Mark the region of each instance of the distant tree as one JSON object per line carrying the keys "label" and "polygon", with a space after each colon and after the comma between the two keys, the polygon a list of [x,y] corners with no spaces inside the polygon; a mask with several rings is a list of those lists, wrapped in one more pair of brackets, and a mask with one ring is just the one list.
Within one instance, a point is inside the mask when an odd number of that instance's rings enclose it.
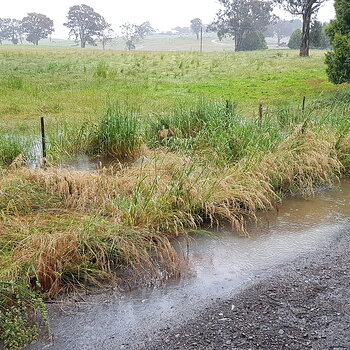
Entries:
{"label": "distant tree", "polygon": [[330,41],[333,51],[328,52],[326,55],[327,73],[330,81],[336,84],[346,83],[350,82],[350,40],[350,4],[349,0],[335,0],[336,19],[327,27],[326,31],[330,39]]}
{"label": "distant tree", "polygon": [[241,46],[241,50],[243,51],[264,50],[268,48],[265,38],[262,32],[248,32],[243,35],[243,37]]}
{"label": "distant tree", "polygon": [[302,16],[303,20],[302,33],[302,38],[300,46],[300,56],[309,56],[310,40],[310,31],[312,16],[316,15],[320,7],[326,0],[273,0],[279,4],[287,11],[294,15],[298,16]]}
{"label": "distant tree", "polygon": [[7,39],[7,33],[5,24],[5,20],[4,18],[0,18],[0,45],[2,45],[3,41]]}
{"label": "distant tree", "polygon": [[81,48],[85,48],[87,43],[93,46],[97,45],[96,44],[96,39],[103,37],[107,33],[110,26],[105,20],[103,16],[95,12],[93,8],[85,4],[81,4],[70,7],[67,18],[67,22],[63,24],[70,29],[69,36],[74,37],[76,41],[80,41]]}
{"label": "distant tree", "polygon": [[193,33],[196,34],[197,40],[199,39],[199,35],[203,26],[202,20],[199,18],[195,18],[191,20],[191,26],[190,26]]}
{"label": "distant tree", "polygon": [[145,22],[140,25],[129,23],[125,23],[120,26],[122,37],[125,42],[127,50],[134,50],[136,47],[136,43],[141,40],[145,38],[148,35],[155,31],[154,30],[151,25],[149,21]]}
{"label": "distant tree", "polygon": [[176,31],[180,34],[185,35],[187,35],[191,33],[191,31],[190,27],[182,27],[178,26],[174,28],[171,29],[175,31]]}
{"label": "distant tree", "polygon": [[288,44],[288,47],[291,49],[299,49],[301,44],[302,36],[302,32],[300,29],[296,29],[292,34],[290,37]]}
{"label": "distant tree", "polygon": [[282,38],[287,37],[288,37],[297,29],[302,27],[302,22],[299,20],[284,20],[276,19],[276,21],[268,26],[267,30],[265,33],[266,36],[270,36],[272,37],[276,35],[277,39],[277,45],[281,47],[281,42]]}
{"label": "distant tree", "polygon": [[310,33],[310,47],[316,49],[326,49],[330,47],[330,45],[329,40],[325,31],[325,26],[319,21],[315,21],[311,24]]}
{"label": "distant tree", "polygon": [[129,23],[125,23],[120,26],[120,27],[123,40],[125,41],[126,47],[129,51],[135,49],[137,41],[140,39],[139,34],[138,25]]}
{"label": "distant tree", "polygon": [[151,34],[155,31],[150,22],[149,21],[145,21],[147,22],[144,22],[140,25],[138,26],[139,38],[139,39],[143,39],[147,36]]}
{"label": "distant tree", "polygon": [[43,14],[37,13],[28,13],[27,16],[22,19],[21,24],[22,29],[24,34],[26,34],[26,40],[34,44],[34,45],[38,45],[40,40],[48,37],[54,30],[53,26],[53,22],[50,18]]}
{"label": "distant tree", "polygon": [[112,30],[111,25],[107,24],[105,28],[99,35],[100,42],[102,43],[103,50],[105,50],[105,48],[106,44],[111,43],[113,39],[114,33],[113,28]]}
{"label": "distant tree", "polygon": [[245,34],[250,32],[265,31],[267,27],[270,23],[272,18],[271,11],[272,13],[272,2],[268,1],[252,0],[219,0],[219,1],[223,7],[217,14],[216,20],[209,26],[209,30],[215,31],[218,34],[219,40],[226,36],[233,37],[235,42],[235,51],[242,51],[242,41]]}
{"label": "distant tree", "polygon": [[327,29],[329,25],[329,23],[323,23],[323,31],[321,47],[323,49],[330,49],[331,47],[330,40],[329,36],[327,32]]}
{"label": "distant tree", "polygon": [[22,44],[22,37],[23,31],[22,24],[20,20],[8,18],[6,23],[7,27],[8,39],[15,45],[17,45],[20,41]]}

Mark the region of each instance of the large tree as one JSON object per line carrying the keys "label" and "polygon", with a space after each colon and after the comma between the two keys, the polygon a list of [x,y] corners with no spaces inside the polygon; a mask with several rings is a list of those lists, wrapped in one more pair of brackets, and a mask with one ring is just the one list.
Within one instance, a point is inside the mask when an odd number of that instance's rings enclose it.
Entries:
{"label": "large tree", "polygon": [[87,44],[96,45],[96,39],[103,37],[106,32],[110,26],[103,17],[99,13],[95,12],[93,8],[85,4],[81,4],[70,7],[67,18],[67,22],[63,24],[70,29],[69,36],[74,37],[76,41],[80,41],[81,48],[85,48]]}
{"label": "large tree", "polygon": [[20,20],[9,18],[5,19],[6,22],[7,32],[8,37],[6,38],[9,40],[15,45],[22,41],[22,37],[23,31],[22,24]]}
{"label": "large tree", "polygon": [[219,0],[219,1],[223,7],[217,14],[217,18],[208,28],[207,30],[216,31],[220,39],[225,36],[233,37],[235,42],[235,51],[242,51],[242,42],[243,38],[246,33],[261,31],[265,31],[267,27],[270,23],[272,18],[271,14],[272,10],[272,4],[270,1],[252,0]]}
{"label": "large tree", "polygon": [[34,44],[34,45],[38,45],[40,40],[48,37],[54,30],[53,26],[53,22],[50,18],[43,14],[37,13],[28,13],[26,17],[22,18],[21,25],[23,31],[26,35],[26,40]]}
{"label": "large tree", "polygon": [[199,39],[199,35],[203,26],[202,20],[199,18],[195,18],[191,20],[191,26],[190,26],[193,33],[196,34],[197,40]]}
{"label": "large tree", "polygon": [[321,6],[326,0],[273,0],[279,4],[287,11],[296,16],[302,16],[303,21],[302,32],[302,38],[300,48],[300,56],[309,56],[310,38],[310,29],[311,25],[312,17],[316,15],[318,11]]}
{"label": "large tree", "polygon": [[330,80],[331,81],[336,84],[346,83],[350,83],[350,0],[335,0],[336,19],[332,22],[326,30],[330,40],[333,51],[326,54],[327,73]]}

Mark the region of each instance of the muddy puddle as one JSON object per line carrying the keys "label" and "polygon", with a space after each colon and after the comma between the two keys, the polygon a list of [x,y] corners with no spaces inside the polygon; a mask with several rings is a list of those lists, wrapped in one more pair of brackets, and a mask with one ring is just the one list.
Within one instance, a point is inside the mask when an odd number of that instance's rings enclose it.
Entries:
{"label": "muddy puddle", "polygon": [[[54,166],[76,171],[95,171],[103,169],[114,170],[118,170],[122,167],[122,163],[112,158],[106,157],[91,157],[87,155],[83,154],[69,159],[65,159],[60,162],[54,164]],[[44,165],[42,154],[42,149],[41,140],[36,140],[32,143],[29,155],[30,155],[26,161],[26,167],[31,169],[35,169],[43,167]],[[47,161],[50,166],[50,156]]]}
{"label": "muddy puddle", "polygon": [[204,307],[216,300],[238,291],[246,284],[265,274],[272,274],[279,269],[279,265],[326,246],[331,241],[349,228],[350,208],[350,181],[343,181],[338,188],[320,191],[311,199],[294,198],[285,200],[277,212],[261,213],[256,224],[249,224],[250,237],[240,237],[231,232],[228,227],[221,227],[216,237],[199,235],[194,237],[189,244],[189,275],[181,280],[169,283],[163,288],[136,290],[122,295],[115,292],[110,292],[88,297],[77,298],[78,302],[67,304],[61,303],[49,306],[52,329],[54,337],[53,344],[41,340],[27,349],[55,349],[59,350],[88,349],[137,349],[142,340],[154,338],[158,330],[182,324],[186,319],[199,315]]}

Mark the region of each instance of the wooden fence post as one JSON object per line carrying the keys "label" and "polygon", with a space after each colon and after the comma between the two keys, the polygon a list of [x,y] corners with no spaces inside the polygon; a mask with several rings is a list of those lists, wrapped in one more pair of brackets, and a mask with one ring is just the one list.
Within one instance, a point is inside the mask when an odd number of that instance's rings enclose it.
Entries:
{"label": "wooden fence post", "polygon": [[302,110],[304,113],[305,108],[306,98],[304,95],[302,103]]}
{"label": "wooden fence post", "polygon": [[263,116],[263,104],[259,104],[259,122],[260,126],[262,124]]}
{"label": "wooden fence post", "polygon": [[45,130],[45,126],[44,117],[41,117],[41,126],[42,142],[42,150],[43,162],[45,165],[46,161],[46,143]]}

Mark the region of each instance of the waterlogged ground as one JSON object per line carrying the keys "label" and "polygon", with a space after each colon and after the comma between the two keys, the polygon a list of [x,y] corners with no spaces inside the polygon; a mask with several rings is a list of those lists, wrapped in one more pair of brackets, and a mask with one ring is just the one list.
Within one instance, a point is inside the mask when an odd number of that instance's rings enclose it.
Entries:
{"label": "waterlogged ground", "polygon": [[349,285],[350,275],[349,271],[350,265],[350,230],[342,233],[335,242],[326,246],[319,250],[310,257],[304,257],[298,261],[287,264],[270,276],[247,288],[237,295],[219,300],[213,305],[203,308],[201,314],[178,328],[172,329],[165,327],[153,340],[145,341],[144,345],[136,348],[145,350],[206,349],[254,349],[277,350],[332,349],[337,350],[350,349],[350,294]]}
{"label": "waterlogged ground", "polygon": [[[343,280],[337,281],[343,275],[347,284],[346,270],[342,266],[348,254],[333,242],[341,239],[346,240],[349,223],[350,182],[342,182],[340,188],[320,191],[315,197],[307,200],[300,198],[287,199],[277,213],[266,213],[259,216],[258,224],[250,226],[251,237],[238,237],[225,228],[220,229],[218,237],[205,236],[195,237],[189,244],[189,275],[179,281],[170,283],[164,288],[138,290],[124,294],[113,292],[92,296],[77,296],[72,300],[49,306],[51,323],[54,339],[52,343],[43,340],[31,345],[28,349],[41,349],[47,347],[51,349],[181,349],[258,348],[263,345],[265,349],[326,349],[331,339],[329,335],[332,329],[326,326],[334,322],[339,325],[339,333],[343,338],[338,348],[347,349],[346,329],[348,325],[346,315],[335,311],[347,301]],[[339,298],[323,312],[323,304],[332,295]],[[324,328],[320,334],[313,333],[321,321]],[[303,327],[292,318],[290,310],[294,310],[298,321],[302,323]],[[316,317],[310,324],[308,316],[309,312]],[[316,343],[322,347],[313,347],[316,338],[323,340]]]}

